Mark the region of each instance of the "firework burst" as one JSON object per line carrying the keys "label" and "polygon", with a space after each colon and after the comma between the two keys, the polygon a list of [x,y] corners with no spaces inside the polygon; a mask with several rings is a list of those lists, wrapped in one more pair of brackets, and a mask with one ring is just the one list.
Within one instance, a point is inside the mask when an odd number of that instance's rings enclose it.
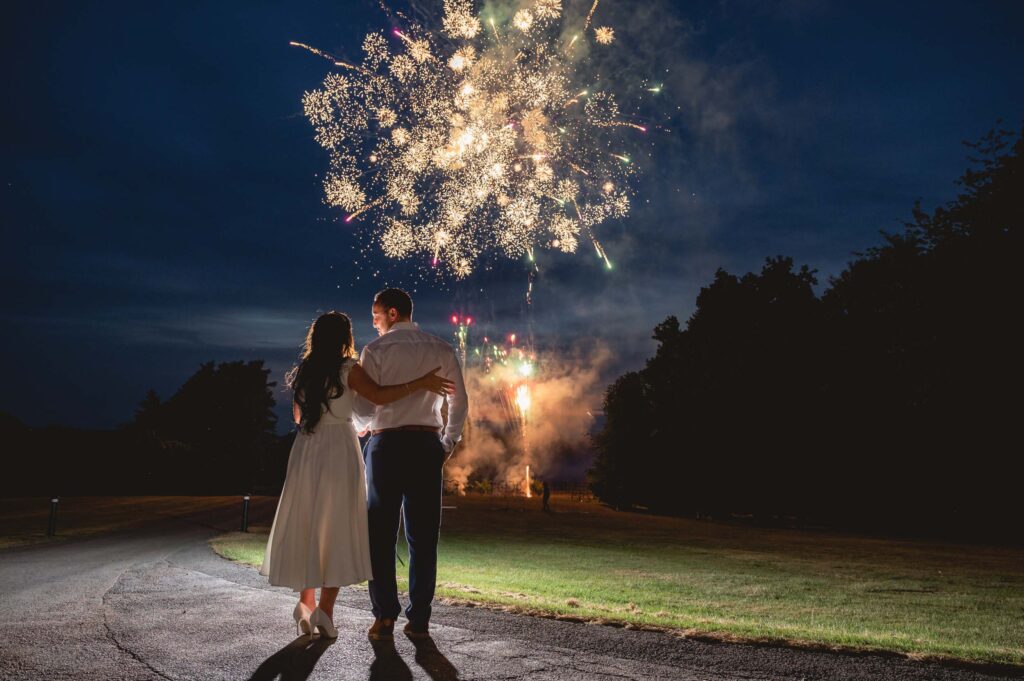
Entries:
{"label": "firework burst", "polygon": [[[346,211],[346,222],[359,222],[386,256],[398,258],[421,256],[460,279],[469,275],[485,255],[496,253],[515,258],[545,248],[574,253],[581,238],[591,240],[598,255],[610,264],[594,232],[597,225],[628,213],[634,167],[623,152],[622,135],[647,130],[622,116],[613,93],[592,91],[581,81],[586,59],[580,46],[598,4],[594,2],[579,34],[568,35],[583,19],[565,17],[561,0],[535,0],[522,6],[504,22],[476,13],[472,0],[445,0],[438,32],[415,23],[389,33],[369,33],[363,43],[363,62],[354,65],[300,43],[293,43],[331,61],[343,71],[327,75],[320,89],[304,94],[305,113],[316,130],[316,141],[330,153],[330,169],[324,183],[326,203]],[[602,27],[592,33],[597,50],[612,42],[612,28]]]}

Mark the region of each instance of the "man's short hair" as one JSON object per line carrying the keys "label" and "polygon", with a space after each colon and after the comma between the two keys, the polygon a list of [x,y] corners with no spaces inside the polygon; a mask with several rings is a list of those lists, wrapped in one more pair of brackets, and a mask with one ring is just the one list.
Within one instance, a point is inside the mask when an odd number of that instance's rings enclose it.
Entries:
{"label": "man's short hair", "polygon": [[413,303],[411,298],[408,293],[400,289],[394,288],[388,288],[377,293],[374,299],[374,305],[379,305],[386,310],[394,308],[400,317],[407,317],[411,318],[413,311]]}

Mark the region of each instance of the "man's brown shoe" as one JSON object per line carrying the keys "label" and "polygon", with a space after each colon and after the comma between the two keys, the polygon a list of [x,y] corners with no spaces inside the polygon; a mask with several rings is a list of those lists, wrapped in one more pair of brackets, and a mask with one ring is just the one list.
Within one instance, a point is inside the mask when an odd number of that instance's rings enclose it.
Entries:
{"label": "man's brown shoe", "polygon": [[393,640],[393,632],[395,621],[390,619],[376,618],[373,624],[368,631],[368,638],[372,640],[385,641],[389,641]]}
{"label": "man's brown shoe", "polygon": [[430,637],[428,625],[422,625],[418,626],[408,621],[403,630],[407,637],[414,640],[418,640],[429,639]]}

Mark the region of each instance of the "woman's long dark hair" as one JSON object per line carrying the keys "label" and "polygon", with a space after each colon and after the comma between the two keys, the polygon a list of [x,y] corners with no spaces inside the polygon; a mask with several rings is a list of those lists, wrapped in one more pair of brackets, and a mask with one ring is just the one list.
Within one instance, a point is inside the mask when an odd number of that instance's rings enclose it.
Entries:
{"label": "woman's long dark hair", "polygon": [[300,408],[301,416],[300,428],[307,433],[312,433],[319,422],[325,409],[329,409],[329,401],[340,397],[345,390],[341,380],[341,369],[346,361],[356,356],[350,318],[345,313],[330,311],[318,317],[309,328],[300,363],[291,370],[286,377],[287,383],[294,393],[294,399]]}

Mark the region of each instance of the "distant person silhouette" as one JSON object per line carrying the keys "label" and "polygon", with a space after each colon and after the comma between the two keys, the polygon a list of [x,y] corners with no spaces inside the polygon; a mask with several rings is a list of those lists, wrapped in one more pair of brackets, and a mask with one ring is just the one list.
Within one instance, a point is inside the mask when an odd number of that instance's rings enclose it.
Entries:
{"label": "distant person silhouette", "polygon": [[550,498],[550,487],[546,479],[542,484],[542,511],[547,512],[552,512],[549,504]]}

